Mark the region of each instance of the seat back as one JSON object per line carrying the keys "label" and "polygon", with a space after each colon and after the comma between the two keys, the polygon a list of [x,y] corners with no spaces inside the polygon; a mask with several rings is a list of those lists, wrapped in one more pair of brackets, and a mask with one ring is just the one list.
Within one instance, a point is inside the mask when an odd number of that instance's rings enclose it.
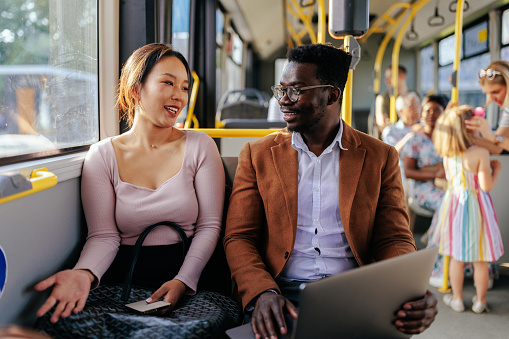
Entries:
{"label": "seat back", "polygon": [[232,191],[234,179],[238,161],[238,157],[222,157],[223,165],[225,173],[225,192],[222,227],[219,240],[213,253],[209,261],[202,272],[198,286],[198,289],[213,291],[229,296],[232,296],[232,286],[231,273],[227,262],[223,245],[223,240],[225,232],[225,226],[229,200]]}

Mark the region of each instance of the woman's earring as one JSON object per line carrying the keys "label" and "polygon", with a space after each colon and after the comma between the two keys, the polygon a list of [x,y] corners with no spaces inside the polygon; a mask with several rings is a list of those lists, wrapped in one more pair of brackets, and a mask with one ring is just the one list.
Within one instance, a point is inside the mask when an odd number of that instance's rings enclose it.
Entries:
{"label": "woman's earring", "polygon": [[140,107],[137,103],[134,107],[135,111],[140,109]]}

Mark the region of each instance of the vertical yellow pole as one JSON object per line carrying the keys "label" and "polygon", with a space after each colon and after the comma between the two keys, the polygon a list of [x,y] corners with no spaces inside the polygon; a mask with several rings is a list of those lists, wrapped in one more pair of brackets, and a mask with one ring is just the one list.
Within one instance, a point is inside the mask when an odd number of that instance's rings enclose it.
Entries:
{"label": "vertical yellow pole", "polygon": [[453,64],[453,86],[451,96],[451,101],[458,103],[459,97],[458,87],[460,62],[460,53],[462,37],[463,15],[464,0],[458,0],[456,10],[455,35],[455,56]]}
{"label": "vertical yellow pole", "polygon": [[[353,69],[350,69],[349,72],[348,79],[346,83],[343,95],[342,108],[342,119],[349,125],[351,125],[352,117],[352,101],[353,73]],[[350,35],[344,36],[344,49],[346,52],[350,52],[350,38],[354,37]]]}
{"label": "vertical yellow pole", "polygon": [[318,26],[317,39],[317,43],[321,44],[325,43],[326,37],[325,32],[326,34],[326,28],[325,30],[326,24],[326,16],[325,9],[324,0],[319,0],[318,5]]}
{"label": "vertical yellow pole", "polygon": [[[453,86],[451,94],[451,102],[458,104],[459,100],[459,95],[458,86],[460,66],[460,54],[462,35],[463,18],[463,14],[464,0],[458,0],[456,8],[455,36],[455,56],[453,64],[453,74],[452,78],[453,82],[452,84]],[[439,291],[443,293],[448,293],[452,290],[448,286],[449,271],[449,267],[450,257],[444,255],[443,260],[444,264],[443,275],[443,284]]]}
{"label": "vertical yellow pole", "polygon": [[442,287],[438,288],[439,292],[443,293],[447,293],[451,292],[451,289],[449,287],[448,282],[449,266],[450,260],[449,256],[445,256],[444,254],[443,259],[443,280]]}

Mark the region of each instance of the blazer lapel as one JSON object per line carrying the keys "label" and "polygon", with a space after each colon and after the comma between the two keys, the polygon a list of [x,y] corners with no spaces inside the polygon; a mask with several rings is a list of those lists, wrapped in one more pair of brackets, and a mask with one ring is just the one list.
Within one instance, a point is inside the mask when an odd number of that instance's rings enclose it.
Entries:
{"label": "blazer lapel", "polygon": [[350,224],[349,222],[352,209],[353,200],[355,196],[357,187],[359,180],[365,157],[365,149],[359,148],[360,144],[360,141],[352,128],[343,122],[344,129],[342,139],[342,144],[348,150],[341,150],[340,154],[339,177],[339,206],[341,219],[346,233],[349,234],[350,230]]}
{"label": "blazer lapel", "polygon": [[291,141],[292,133],[285,129],[278,133],[274,140],[276,145],[271,147],[272,153],[272,158],[276,172],[282,187],[282,194],[284,198],[284,202],[285,206],[281,206],[281,212],[288,212],[288,218],[293,230],[293,235],[295,238],[298,212],[298,153],[291,145]]}

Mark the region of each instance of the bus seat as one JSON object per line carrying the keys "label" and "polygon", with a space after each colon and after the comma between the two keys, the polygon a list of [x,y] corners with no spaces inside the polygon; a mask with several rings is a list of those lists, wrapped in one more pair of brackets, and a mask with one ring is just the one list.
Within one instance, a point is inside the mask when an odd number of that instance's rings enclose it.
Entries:
{"label": "bus seat", "polygon": [[223,245],[223,240],[225,232],[225,226],[229,200],[232,191],[234,179],[238,161],[238,157],[222,157],[222,160],[225,173],[225,192],[222,227],[219,240],[213,253],[209,261],[203,271],[197,288],[217,292],[227,296],[232,296],[232,286],[231,273],[226,258]]}
{"label": "bus seat", "polygon": [[[426,231],[431,223],[431,220],[433,216],[434,212],[423,207],[418,204],[410,195],[407,199],[407,204],[410,221],[410,231],[419,233]],[[422,228],[426,228],[423,231]]]}

